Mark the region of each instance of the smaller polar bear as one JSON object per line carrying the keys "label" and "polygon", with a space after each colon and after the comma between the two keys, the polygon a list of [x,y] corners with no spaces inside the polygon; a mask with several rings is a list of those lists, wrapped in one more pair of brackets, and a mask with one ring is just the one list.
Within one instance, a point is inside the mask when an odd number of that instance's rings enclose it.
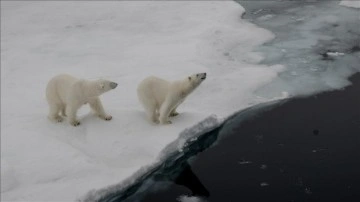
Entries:
{"label": "smaller polar bear", "polygon": [[139,85],[137,89],[137,92],[139,100],[142,104],[150,120],[155,123],[167,124],[171,124],[171,121],[169,120],[169,116],[174,116],[178,115],[176,108],[184,101],[186,97],[198,87],[206,77],[206,73],[199,73],[190,76],[182,80],[170,82],[160,78],[152,76],[144,79]]}
{"label": "smaller polar bear", "polygon": [[106,80],[101,79],[93,81],[81,79],[78,79],[69,75],[64,74],[53,77],[50,81],[47,86],[46,91],[46,96],[48,104],[50,109],[48,117],[54,121],[60,122],[64,119],[59,115],[67,116],[70,124],[77,127],[80,123],[76,117],[77,110],[83,105],[89,103],[90,106],[95,112],[99,117],[105,120],[111,120],[112,116],[106,114],[104,110],[101,102],[99,96],[104,93],[117,87],[117,83]]}

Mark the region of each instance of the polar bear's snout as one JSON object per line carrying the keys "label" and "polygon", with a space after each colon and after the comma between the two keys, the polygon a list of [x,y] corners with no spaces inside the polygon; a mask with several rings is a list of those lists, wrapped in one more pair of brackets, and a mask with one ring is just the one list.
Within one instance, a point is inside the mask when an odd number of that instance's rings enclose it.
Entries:
{"label": "polar bear's snout", "polygon": [[204,80],[206,79],[206,73],[200,73],[199,75],[203,81]]}
{"label": "polar bear's snout", "polygon": [[110,82],[110,86],[113,90],[114,89],[116,88],[118,84],[114,82]]}

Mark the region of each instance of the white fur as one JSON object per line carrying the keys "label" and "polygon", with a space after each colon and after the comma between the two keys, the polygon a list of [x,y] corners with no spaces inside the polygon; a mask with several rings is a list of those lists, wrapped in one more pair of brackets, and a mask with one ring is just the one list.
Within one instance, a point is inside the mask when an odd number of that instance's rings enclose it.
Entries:
{"label": "white fur", "polygon": [[82,79],[78,79],[69,75],[63,74],[53,77],[49,82],[46,89],[46,96],[49,106],[50,110],[48,115],[49,119],[60,122],[64,119],[60,115],[68,117],[68,120],[71,125],[76,126],[80,124],[76,116],[77,110],[83,105],[89,103],[90,106],[99,117],[105,120],[110,120],[113,118],[111,116],[106,114],[104,110],[101,102],[99,98],[100,95],[114,88],[118,85],[116,83],[109,81],[100,79],[95,81],[91,81]]}
{"label": "white fur", "polygon": [[139,85],[137,89],[138,97],[144,108],[150,120],[155,123],[170,124],[169,116],[174,116],[178,115],[176,109],[194,89],[196,89],[200,84],[206,77],[206,73],[199,73],[188,77],[182,80],[171,82],[165,80],[154,76],[148,77],[143,80]]}

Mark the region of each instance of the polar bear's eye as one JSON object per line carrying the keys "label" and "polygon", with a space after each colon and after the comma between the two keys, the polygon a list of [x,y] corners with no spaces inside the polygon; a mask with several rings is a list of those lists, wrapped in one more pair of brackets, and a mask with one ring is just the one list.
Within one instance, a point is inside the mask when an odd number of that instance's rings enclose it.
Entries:
{"label": "polar bear's eye", "polygon": [[100,86],[103,90],[105,86],[106,85],[102,84]]}
{"label": "polar bear's eye", "polygon": [[199,74],[196,74],[197,77],[199,77]]}
{"label": "polar bear's eye", "polygon": [[191,77],[188,77],[189,81],[191,81]]}

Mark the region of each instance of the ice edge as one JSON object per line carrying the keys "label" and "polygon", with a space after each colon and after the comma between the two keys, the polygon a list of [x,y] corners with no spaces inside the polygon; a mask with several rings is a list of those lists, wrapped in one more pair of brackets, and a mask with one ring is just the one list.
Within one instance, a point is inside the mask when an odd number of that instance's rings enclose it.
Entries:
{"label": "ice edge", "polygon": [[165,163],[170,157],[178,155],[187,151],[183,150],[191,143],[195,142],[201,135],[205,134],[214,129],[218,127],[224,123],[225,119],[219,118],[215,115],[211,115],[200,122],[189,128],[184,129],[179,135],[180,136],[163,149],[158,156],[156,161],[149,165],[142,167],[132,175],[121,182],[120,183],[96,190],[96,189],[91,190],[86,194],[82,197],[76,200],[82,202],[103,201],[107,198],[114,196],[120,196],[126,192],[128,188],[129,188],[137,182],[141,182],[142,181],[154,173],[159,170],[159,168],[165,164]]}
{"label": "ice edge", "polygon": [[[141,167],[140,169],[131,176],[117,184],[100,189],[95,189],[91,190],[77,201],[83,202],[104,201],[116,201],[120,198],[125,199],[138,190],[142,186],[141,182],[143,182],[151,176],[158,172],[161,172],[167,169],[171,169],[171,164],[176,164],[178,159],[179,160],[195,154],[189,154],[193,151],[197,153],[207,148],[217,140],[221,139],[223,135],[221,131],[223,125],[235,121],[239,123],[272,109],[294,98],[286,98],[282,99],[275,99],[268,102],[264,102],[238,111],[226,118],[219,118],[215,115],[211,115],[193,126],[182,131],[177,139],[166,146],[160,153],[155,162],[149,165]],[[207,143],[202,146],[193,146],[201,138],[206,139]],[[208,135],[211,131],[215,131],[218,135],[215,137],[209,137],[214,135],[212,134]]]}

